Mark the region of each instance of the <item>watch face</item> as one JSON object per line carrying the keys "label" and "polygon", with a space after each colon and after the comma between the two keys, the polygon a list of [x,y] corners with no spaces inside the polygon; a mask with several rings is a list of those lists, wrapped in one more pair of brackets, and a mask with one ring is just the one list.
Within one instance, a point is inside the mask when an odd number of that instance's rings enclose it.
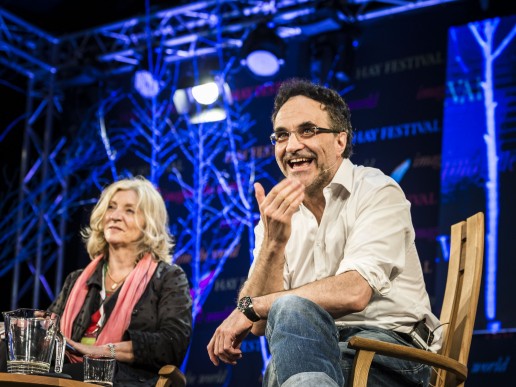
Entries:
{"label": "watch face", "polygon": [[251,297],[245,296],[247,297],[243,297],[240,301],[240,307],[243,309],[247,309],[251,304],[252,306],[252,301]]}

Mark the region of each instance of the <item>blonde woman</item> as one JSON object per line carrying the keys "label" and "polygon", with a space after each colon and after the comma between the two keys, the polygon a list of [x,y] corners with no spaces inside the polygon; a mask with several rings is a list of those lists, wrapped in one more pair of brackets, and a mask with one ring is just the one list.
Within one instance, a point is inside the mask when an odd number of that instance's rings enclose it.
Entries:
{"label": "blonde woman", "polygon": [[163,198],[150,182],[141,176],[117,181],[104,189],[91,215],[90,224],[82,233],[91,262],[86,268],[71,273],[67,278],[60,294],[48,309],[61,316],[61,330],[74,349],[66,352],[71,364],[65,365],[64,372],[82,380],[82,355],[91,353],[116,357],[117,365],[114,386],[153,386],[157,379],[157,371],[165,364],[181,365],[189,344],[192,327],[191,300],[187,278],[184,272],[178,265],[169,264],[173,241],[168,229],[168,216]]}

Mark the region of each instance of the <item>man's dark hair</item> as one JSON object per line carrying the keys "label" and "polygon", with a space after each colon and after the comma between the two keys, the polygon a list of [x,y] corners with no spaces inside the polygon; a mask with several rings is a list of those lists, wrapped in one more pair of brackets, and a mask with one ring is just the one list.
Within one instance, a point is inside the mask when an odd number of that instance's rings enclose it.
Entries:
{"label": "man's dark hair", "polygon": [[285,103],[291,98],[297,96],[303,96],[319,102],[323,105],[323,110],[327,111],[329,116],[331,129],[342,131],[347,133],[347,143],[342,155],[343,158],[349,158],[352,153],[352,145],[353,131],[350,119],[351,114],[348,106],[344,100],[335,90],[319,85],[313,83],[307,80],[292,78],[282,83],[275,98],[272,119],[273,126],[278,112]]}

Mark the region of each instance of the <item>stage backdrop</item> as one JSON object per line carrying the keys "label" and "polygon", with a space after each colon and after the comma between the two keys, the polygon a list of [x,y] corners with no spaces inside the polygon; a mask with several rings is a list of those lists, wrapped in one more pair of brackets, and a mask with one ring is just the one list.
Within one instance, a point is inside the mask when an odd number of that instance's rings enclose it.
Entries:
{"label": "stage backdrop", "polygon": [[[118,77],[103,81],[101,86],[79,87],[67,91],[61,130],[81,139],[76,151],[70,148],[70,168],[83,161],[71,185],[91,185],[87,199],[96,198],[102,186],[117,176],[143,174],[157,182],[167,203],[173,232],[177,237],[187,231],[199,241],[200,261],[193,265],[191,252],[180,239],[174,258],[188,273],[196,301],[194,334],[184,369],[190,386],[259,386],[268,354],[266,341],[251,334],[242,345],[244,356],[237,366],[212,366],[205,348],[215,329],[235,307],[237,294],[248,274],[253,244],[252,227],[256,222],[257,207],[249,186],[237,191],[237,181],[225,180],[239,172],[262,183],[268,191],[281,176],[273,158],[273,148],[268,139],[272,129],[270,118],[274,96],[281,81],[293,76],[308,77],[338,89],[350,105],[355,133],[353,162],[379,168],[399,182],[411,203],[417,245],[433,309],[439,315],[446,264],[441,242],[452,223],[479,210],[485,211],[492,239],[486,246],[485,278],[471,354],[469,386],[482,385],[484,378],[496,375],[499,385],[508,385],[515,377],[508,374],[515,348],[513,334],[516,315],[511,303],[514,291],[509,282],[515,270],[509,243],[514,232],[510,222],[514,211],[509,196],[514,186],[514,83],[515,65],[514,18],[494,19],[476,24],[465,24],[471,21],[465,5],[461,3],[426,9],[362,22],[351,28],[289,43],[285,64],[278,77],[267,81],[256,79],[244,71],[231,74],[232,97],[231,135],[240,142],[237,149],[215,147],[218,153],[186,152],[187,141],[202,138],[229,146],[220,138],[229,129],[222,125],[184,126],[169,100],[158,106],[145,105],[131,92],[132,80]],[[193,226],[191,215],[200,208],[192,196],[195,187],[181,184],[181,178],[188,180],[212,165],[216,174],[203,181],[202,200],[230,201],[241,194],[251,207],[243,209],[231,203],[231,216]],[[84,266],[88,260],[78,240],[67,248],[66,272]],[[91,199],[69,222],[77,231],[87,224]],[[498,27],[491,47],[485,55],[480,43],[487,32],[486,26]],[[110,136],[86,143],[87,133],[98,131],[99,121],[110,131]],[[155,118],[157,111],[162,114],[151,134],[141,124]],[[103,154],[85,157],[78,152],[90,146]],[[486,81],[485,63],[492,63],[492,84]],[[163,159],[154,159],[154,150],[170,148]],[[227,235],[232,237],[217,247],[209,243]],[[106,159],[112,149],[117,149],[117,158]],[[47,307],[51,297],[41,301],[41,307]],[[243,168],[252,161],[253,173]]]}
{"label": "stage backdrop", "polygon": [[[353,162],[380,168],[400,183],[412,205],[412,214],[416,231],[416,242],[435,314],[440,314],[440,303],[445,282],[441,271],[446,268],[441,249],[441,236],[447,234],[452,223],[479,210],[486,211],[485,184],[478,174],[485,164],[486,151],[481,132],[475,135],[471,120],[484,126],[484,97],[480,89],[480,75],[468,73],[467,77],[450,78],[450,66],[459,66],[453,48],[456,43],[456,32],[470,27],[448,28],[464,24],[465,16],[452,6],[447,9],[408,14],[365,23],[353,34],[353,45],[347,49],[341,69],[346,71],[347,80],[331,83],[343,93],[351,108],[355,133]],[[213,367],[205,356],[205,347],[213,331],[233,307],[238,288],[247,275],[246,251],[243,257],[238,257],[232,268],[222,273],[204,309],[210,316],[197,325],[187,375],[192,386],[260,386],[260,370],[264,363],[262,355],[263,342],[251,335],[243,344],[244,356],[236,367],[226,366]],[[468,385],[474,385],[480,374],[502,373],[509,367],[511,346],[500,347],[502,352],[493,351],[502,338],[512,338],[512,333],[490,334],[486,337],[482,330],[487,328],[484,305],[481,299],[477,321],[477,334],[473,341],[470,364],[472,368]],[[280,80],[266,86],[250,107],[256,120],[255,135],[266,149],[271,128],[269,120],[273,92]],[[464,176],[467,186],[461,186],[450,199],[445,177],[459,173],[448,157],[440,159],[445,123],[446,127],[444,147],[476,171]],[[500,181],[504,181],[506,196],[515,185],[512,173],[514,156],[508,149],[508,139],[500,156]],[[502,326],[512,326],[516,314],[509,305],[511,289],[502,290],[504,285],[498,283],[498,318],[505,314]],[[307,76],[313,63],[299,64],[310,58],[308,44],[292,52],[286,64],[296,63],[296,75]],[[501,76],[497,82],[502,88],[514,73],[514,42],[499,62]],[[514,271],[514,264],[507,253],[499,256],[499,265],[509,277]],[[510,111],[499,111],[498,127],[511,127]],[[246,80],[238,95],[250,93],[261,85],[252,86],[252,80]],[[507,36],[513,21],[507,19],[500,36]],[[502,213],[511,200],[503,200],[501,191],[498,204]],[[510,211],[506,211],[505,225],[500,224],[499,230],[509,229]],[[459,114],[451,118],[449,108],[462,109]],[[279,177],[274,162],[270,167],[271,175]],[[478,155],[470,153],[471,147],[482,147]],[[321,39],[320,44],[327,44],[328,40]],[[503,105],[508,105],[511,100],[507,98]],[[504,136],[511,137],[508,128]],[[448,140],[451,131],[456,134]],[[509,96],[510,87],[504,91]]]}
{"label": "stage backdrop", "polygon": [[[446,94],[444,109],[441,180],[440,229],[444,233],[449,225],[480,211],[485,213],[486,229],[484,269],[470,360],[470,381],[467,386],[483,386],[490,382],[496,385],[506,385],[516,377],[515,357],[516,353],[516,316],[513,305],[516,292],[512,282],[516,270],[512,242],[515,231],[511,224],[516,214],[516,209],[511,203],[516,181],[515,171],[516,161],[516,103],[516,75],[514,59],[516,55],[516,16],[487,19],[451,28],[449,32],[447,61]],[[448,240],[444,238],[437,265],[438,278],[442,281],[446,272]]]}

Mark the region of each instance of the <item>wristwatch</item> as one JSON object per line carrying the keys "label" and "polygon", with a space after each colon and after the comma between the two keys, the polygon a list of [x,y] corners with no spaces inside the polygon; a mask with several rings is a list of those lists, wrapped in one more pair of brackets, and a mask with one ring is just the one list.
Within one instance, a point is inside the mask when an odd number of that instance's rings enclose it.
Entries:
{"label": "wristwatch", "polygon": [[249,296],[244,296],[239,300],[237,305],[237,309],[241,311],[250,321],[255,322],[259,321],[260,319],[259,315],[255,312],[253,307],[252,298]]}

